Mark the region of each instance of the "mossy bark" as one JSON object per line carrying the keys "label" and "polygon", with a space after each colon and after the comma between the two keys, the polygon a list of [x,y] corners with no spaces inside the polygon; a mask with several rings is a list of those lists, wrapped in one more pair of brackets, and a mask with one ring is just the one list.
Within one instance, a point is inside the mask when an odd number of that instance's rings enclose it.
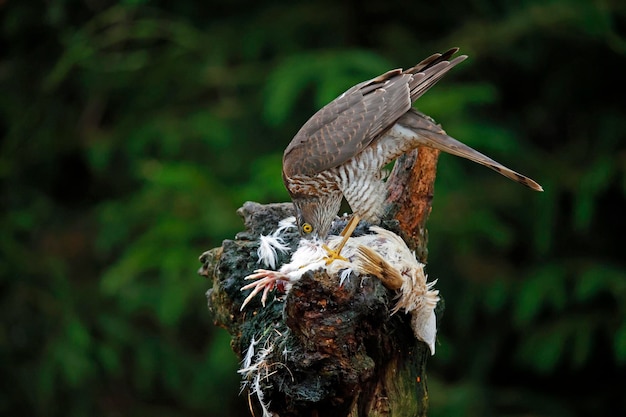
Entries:
{"label": "mossy bark", "polygon": [[[250,392],[262,395],[252,395],[255,409],[265,405],[266,411],[278,416],[409,417],[426,415],[428,401],[425,367],[429,351],[427,346],[414,338],[408,319],[404,314],[389,315],[394,303],[394,295],[375,278],[351,279],[339,287],[337,277],[330,277],[322,271],[309,272],[296,282],[286,296],[277,289],[264,308],[257,298],[240,311],[245,295],[239,290],[245,284],[244,277],[259,267],[257,251],[259,234],[269,234],[277,227],[278,221],[293,214],[291,203],[263,205],[247,202],[238,212],[244,220],[245,231],[239,233],[234,240],[226,240],[221,247],[210,250],[201,256],[202,266],[199,273],[213,280],[213,288],[207,292],[208,304],[216,325],[223,327],[232,335],[231,347],[240,358],[248,357],[258,368],[242,375]],[[388,183],[387,215],[382,225],[400,234],[422,262],[426,261],[426,220],[430,212],[438,152],[430,149],[422,148],[398,159]],[[284,234],[286,242],[293,250],[300,238],[295,230]],[[279,254],[279,265],[289,261],[289,254]],[[344,225],[339,221],[332,232],[339,233]]]}

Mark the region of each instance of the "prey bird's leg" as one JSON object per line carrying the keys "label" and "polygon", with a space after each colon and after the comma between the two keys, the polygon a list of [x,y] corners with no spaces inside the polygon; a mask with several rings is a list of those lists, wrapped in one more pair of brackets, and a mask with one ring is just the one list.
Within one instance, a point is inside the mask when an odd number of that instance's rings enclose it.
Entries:
{"label": "prey bird's leg", "polygon": [[341,251],[354,231],[358,224],[360,220],[360,216],[357,214],[353,214],[353,216],[340,234],[343,237],[336,249],[330,249],[327,245],[323,244],[323,248],[327,251],[328,255],[326,258],[326,265],[330,265],[333,261],[338,260],[349,261],[344,257],[340,255]]}
{"label": "prey bird's leg", "polygon": [[242,311],[245,307],[256,295],[262,291],[261,303],[265,308],[267,297],[270,291],[277,287],[279,281],[288,281],[289,277],[281,272],[262,269],[254,270],[254,274],[245,277],[245,280],[255,280],[255,281],[242,287],[241,291],[252,289],[254,290],[246,297],[239,311]]}

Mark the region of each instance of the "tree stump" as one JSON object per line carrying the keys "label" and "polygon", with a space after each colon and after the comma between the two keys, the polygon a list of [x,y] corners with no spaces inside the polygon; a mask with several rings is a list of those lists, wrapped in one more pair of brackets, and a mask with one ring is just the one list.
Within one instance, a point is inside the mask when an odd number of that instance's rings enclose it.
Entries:
{"label": "tree stump", "polygon": [[[329,277],[324,271],[308,271],[296,282],[286,296],[277,290],[271,294],[264,308],[257,297],[240,312],[245,295],[239,289],[248,282],[243,279],[259,267],[257,251],[261,234],[267,235],[275,229],[280,220],[293,214],[292,203],[262,205],[248,202],[237,212],[244,219],[245,231],[238,233],[234,240],[225,240],[221,246],[204,253],[200,258],[203,265],[198,273],[213,280],[213,288],[207,292],[208,304],[216,325],[223,327],[232,335],[231,347],[242,361],[241,376],[250,395],[250,403],[255,415],[273,416],[404,417],[426,415],[428,400],[425,367],[430,352],[426,344],[416,340],[409,324],[410,318],[401,312],[390,316],[395,294],[375,278],[351,279],[340,286],[336,277]],[[420,148],[398,159],[388,180],[388,195],[383,226],[399,234],[416,253],[419,260],[425,264],[427,252],[425,223],[430,213],[438,152],[427,148]],[[285,241],[294,251],[300,238],[297,230],[284,234]],[[278,266],[289,261],[290,254],[278,253]],[[338,234],[346,223],[336,222],[331,233]],[[437,317],[441,316],[441,307],[437,306]]]}

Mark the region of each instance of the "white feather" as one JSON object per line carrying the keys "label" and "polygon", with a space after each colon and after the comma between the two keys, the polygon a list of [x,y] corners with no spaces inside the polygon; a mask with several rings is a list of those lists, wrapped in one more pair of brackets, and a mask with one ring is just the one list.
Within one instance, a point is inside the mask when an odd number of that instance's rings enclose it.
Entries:
{"label": "white feather", "polygon": [[277,237],[278,237],[285,231],[290,229],[297,228],[295,216],[291,216],[284,219],[280,220],[278,224],[278,228],[272,233],[272,236]]}
{"label": "white feather", "polygon": [[282,238],[270,235],[266,236],[262,234],[259,239],[259,247],[257,251],[258,259],[257,263],[263,263],[267,267],[276,268],[277,258],[277,251],[283,253],[287,253],[290,248],[284,242]]}
{"label": "white feather", "polygon": [[242,370],[247,368],[250,367],[254,353],[255,346],[258,344],[258,340],[257,342],[254,337],[253,337],[249,345],[243,360],[241,369],[237,372],[242,373]]}
{"label": "white feather", "polygon": [[344,281],[348,279],[353,271],[352,268],[346,268],[340,272],[340,279],[339,286],[343,286]]}

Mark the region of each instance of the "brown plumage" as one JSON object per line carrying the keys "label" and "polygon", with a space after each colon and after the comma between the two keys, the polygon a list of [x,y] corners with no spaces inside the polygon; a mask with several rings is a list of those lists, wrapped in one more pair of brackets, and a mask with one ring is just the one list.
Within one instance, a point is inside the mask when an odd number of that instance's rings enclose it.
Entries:
{"label": "brown plumage", "polygon": [[283,179],[294,203],[298,225],[302,235],[325,238],[333,220],[339,210],[342,198],[346,198],[354,213],[367,220],[375,222],[379,220],[386,191],[382,177],[381,170],[385,165],[404,153],[419,146],[428,146],[477,162],[535,190],[542,191],[541,186],[532,180],[504,166],[447,135],[432,119],[412,109],[412,104],[452,68],[467,58],[464,54],[452,59],[458,48],[453,48],[443,54],[434,54],[408,70],[396,69],[354,86],[321,109],[306,122],[285,150],[283,158]]}

